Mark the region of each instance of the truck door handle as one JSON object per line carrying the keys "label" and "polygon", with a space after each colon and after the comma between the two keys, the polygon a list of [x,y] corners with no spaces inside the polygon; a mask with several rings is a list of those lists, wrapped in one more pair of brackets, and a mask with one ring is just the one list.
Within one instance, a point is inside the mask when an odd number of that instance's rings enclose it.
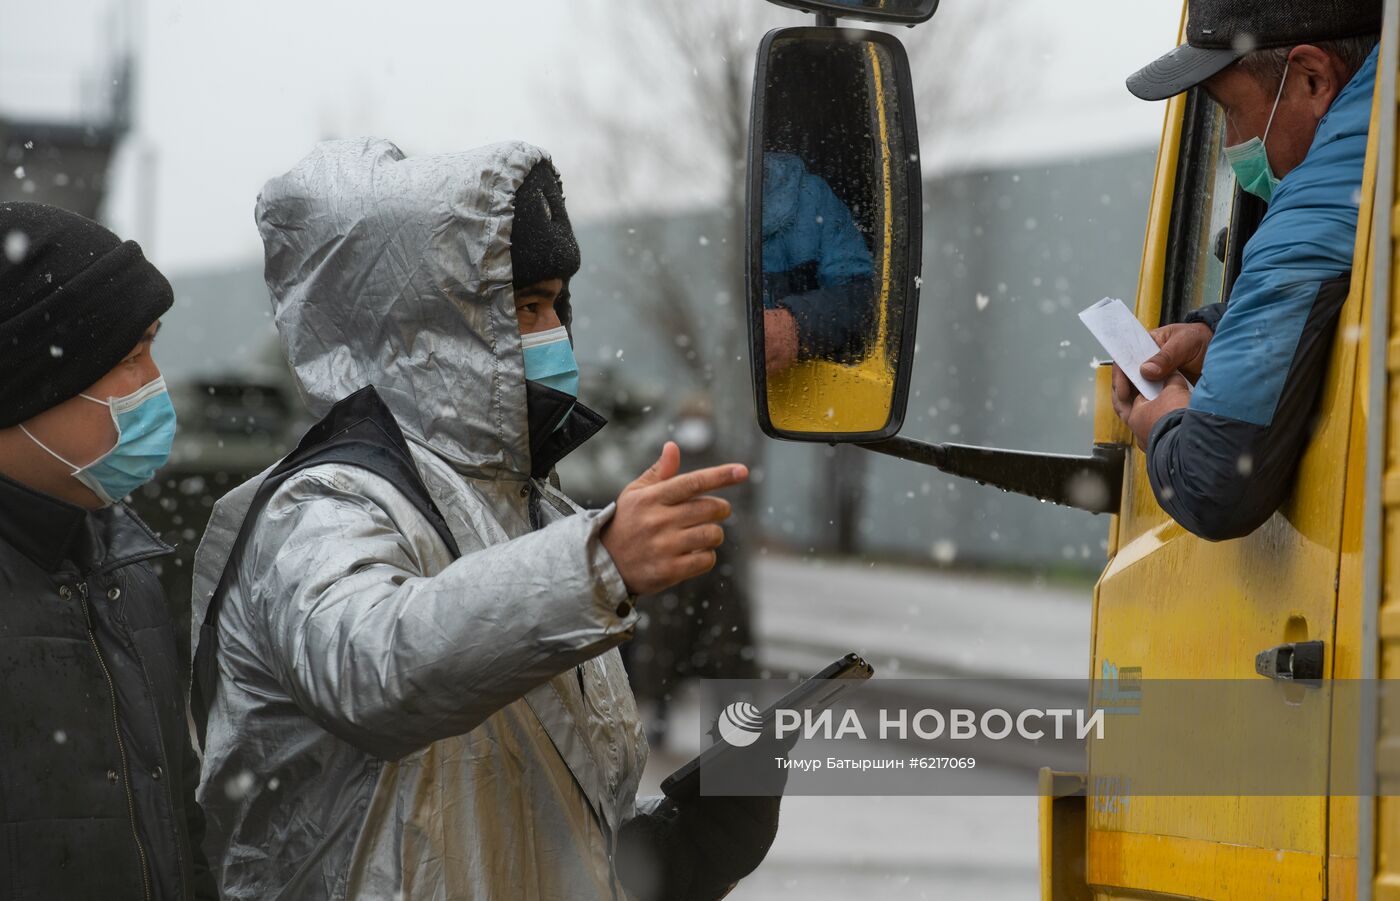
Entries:
{"label": "truck door handle", "polygon": [[1279,645],[1261,652],[1256,657],[1255,669],[1259,675],[1281,681],[1318,682],[1324,678],[1324,641],[1313,640]]}

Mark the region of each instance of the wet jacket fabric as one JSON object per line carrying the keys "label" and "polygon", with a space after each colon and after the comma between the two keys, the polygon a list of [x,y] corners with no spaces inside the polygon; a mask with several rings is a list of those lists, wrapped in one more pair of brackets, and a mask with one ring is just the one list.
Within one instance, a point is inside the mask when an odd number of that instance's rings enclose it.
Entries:
{"label": "wet jacket fabric", "polygon": [[1339,314],[1349,290],[1378,52],[1378,48],[1340,93],[1321,122],[1305,160],[1283,178],[1261,224],[1245,247],[1241,270],[1222,315],[1220,306],[1208,307],[1191,317],[1212,327],[1215,333],[1188,408],[1165,415],[1154,427],[1147,450],[1148,475],[1159,503],[1180,524],[1203,539],[1222,540],[1246,536],[1269,519],[1292,490],[1293,478],[1309,437],[1309,425],[1325,376]]}
{"label": "wet jacket fabric", "polygon": [[[276,324],[304,399],[318,418],[355,390],[372,385],[402,430],[427,490],[461,551],[456,558],[415,506],[389,482],[360,468],[331,464],[300,471],[282,483],[252,527],[219,619],[218,677],[209,718],[200,796],[209,817],[208,850],[225,898],[582,899],[624,897],[613,863],[618,830],[637,813],[636,789],[648,751],[615,645],[630,635],[638,615],[599,536],[614,510],[582,511],[538,472],[531,450],[527,389],[513,299],[509,249],[514,191],[544,153],[525,144],[503,144],[465,153],[407,159],[388,141],[329,141],[263,190],[257,209]],[[219,502],[196,560],[194,621],[198,623],[260,479],[253,479]],[[597,429],[570,417],[555,456]]]}
{"label": "wet jacket fabric", "polygon": [[791,312],[797,325],[800,358],[856,359],[860,356],[867,323],[872,320],[874,268],[870,252],[849,211],[824,179],[810,172],[798,156],[785,153],[767,153],[764,158],[762,262],[766,309],[783,308]]}
{"label": "wet jacket fabric", "polygon": [[125,505],[90,512],[0,476],[0,899],[163,899],[214,898],[213,885],[198,846],[204,823],[193,796],[198,770],[190,745],[183,703],[187,645],[150,562],[172,552]]}

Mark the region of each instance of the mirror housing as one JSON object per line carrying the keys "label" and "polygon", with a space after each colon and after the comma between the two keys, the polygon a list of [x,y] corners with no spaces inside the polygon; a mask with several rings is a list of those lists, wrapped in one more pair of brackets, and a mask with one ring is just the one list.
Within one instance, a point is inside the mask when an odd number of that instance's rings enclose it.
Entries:
{"label": "mirror housing", "polygon": [[839,18],[851,18],[875,22],[885,22],[912,26],[929,20],[937,10],[940,0],[768,0],[777,5],[815,14],[823,14]]}
{"label": "mirror housing", "polygon": [[828,27],[800,27],[771,31],[761,43],[755,80],[749,150],[747,266],[751,364],[759,424],[766,435],[779,439],[833,443],[881,441],[897,434],[903,422],[913,361],[922,251],[922,192],[912,85],[907,55],[897,38],[884,32]]}

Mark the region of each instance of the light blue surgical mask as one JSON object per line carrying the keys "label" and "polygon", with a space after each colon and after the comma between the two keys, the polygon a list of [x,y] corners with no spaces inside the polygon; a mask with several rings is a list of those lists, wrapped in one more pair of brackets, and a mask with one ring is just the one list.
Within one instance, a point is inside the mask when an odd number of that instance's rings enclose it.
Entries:
{"label": "light blue surgical mask", "polygon": [[163,378],[157,378],[131,394],[104,400],[84,394],[78,396],[108,407],[117,432],[117,442],[105,455],[84,466],[77,466],[46,446],[21,425],[25,434],[41,448],[73,470],[72,476],[91,490],[106,505],[111,505],[151,480],[169,458],[176,429],[176,414]]}
{"label": "light blue surgical mask", "polygon": [[[567,329],[561,326],[554,329],[522,336],[525,375],[527,380],[536,382],[576,398],[579,390],[579,371]],[[562,426],[568,417],[567,412],[555,428],[556,432]]]}
{"label": "light blue surgical mask", "polygon": [[524,335],[522,341],[526,379],[539,383],[574,397],[578,397],[579,385],[579,371],[567,330],[561,326],[550,330]]}
{"label": "light blue surgical mask", "polygon": [[1224,148],[1224,153],[1234,172],[1242,190],[1259,197],[1267,203],[1271,201],[1281,179],[1275,176],[1268,159],[1265,143],[1286,84],[1287,64],[1285,64],[1284,75],[1262,139],[1257,137],[1236,145]]}

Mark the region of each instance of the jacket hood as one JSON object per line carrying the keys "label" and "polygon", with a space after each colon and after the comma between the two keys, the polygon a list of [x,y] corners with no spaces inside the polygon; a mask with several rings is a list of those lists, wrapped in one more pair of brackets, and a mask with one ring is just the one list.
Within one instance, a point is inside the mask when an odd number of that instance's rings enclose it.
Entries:
{"label": "jacket hood", "polygon": [[266,183],[256,205],[256,219],[265,249],[265,273],[277,329],[303,399],[316,418],[323,417],[334,403],[366,385],[374,386],[409,438],[427,445],[465,475],[488,478],[523,477],[531,471],[524,364],[513,298],[510,243],[515,193],[533,166],[549,157],[542,149],[520,142],[496,144],[464,152],[408,158],[393,144],[380,138],[322,142],[289,172]]}

